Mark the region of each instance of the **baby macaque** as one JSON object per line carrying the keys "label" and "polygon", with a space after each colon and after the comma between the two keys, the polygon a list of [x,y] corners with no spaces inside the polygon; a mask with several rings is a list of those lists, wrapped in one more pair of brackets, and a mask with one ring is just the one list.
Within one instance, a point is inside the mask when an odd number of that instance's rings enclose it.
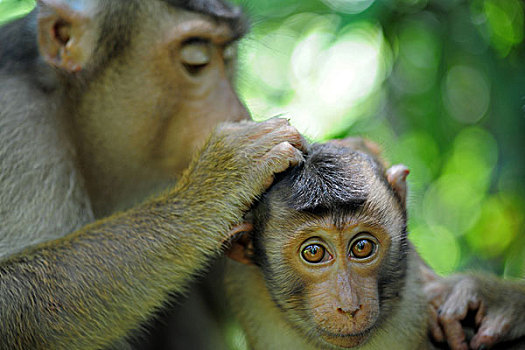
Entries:
{"label": "baby macaque", "polygon": [[232,234],[236,235],[228,254],[234,260],[228,263],[226,283],[232,307],[246,334],[251,349],[337,349],[346,348],[369,349],[433,349],[427,331],[429,312],[427,301],[423,293],[419,258],[407,239],[407,217],[405,204],[407,168],[401,165],[393,166],[387,171],[374,155],[342,142],[310,145],[303,163],[279,175],[271,188],[256,205],[248,222],[233,229]]}

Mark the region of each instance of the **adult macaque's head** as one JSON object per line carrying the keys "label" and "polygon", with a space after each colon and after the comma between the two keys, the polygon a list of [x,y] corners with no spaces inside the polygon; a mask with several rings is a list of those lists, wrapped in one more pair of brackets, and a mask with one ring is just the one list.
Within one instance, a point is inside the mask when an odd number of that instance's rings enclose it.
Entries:
{"label": "adult macaque's head", "polygon": [[[61,84],[66,90],[65,99],[69,101],[63,111],[74,133],[90,194],[94,197],[95,207],[101,206],[111,207],[114,201],[119,202],[124,194],[147,192],[156,186],[164,186],[187,166],[195,147],[201,143],[218,122],[248,119],[248,113],[239,100],[232,86],[236,57],[236,41],[245,33],[246,25],[240,10],[218,0],[202,1],[111,1],[105,0],[91,1],[39,0],[38,7],[39,50],[47,63],[56,68]],[[103,200],[97,197],[100,192],[104,193]]]}

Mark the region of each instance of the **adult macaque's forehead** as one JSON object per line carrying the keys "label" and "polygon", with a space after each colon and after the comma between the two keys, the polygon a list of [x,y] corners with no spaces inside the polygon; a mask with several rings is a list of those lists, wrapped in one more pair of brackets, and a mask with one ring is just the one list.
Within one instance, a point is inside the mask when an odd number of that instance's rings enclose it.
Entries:
{"label": "adult macaque's forehead", "polygon": [[249,26],[247,19],[239,6],[235,6],[224,1],[220,0],[209,0],[205,1],[197,0],[162,0],[175,7],[210,16],[216,20],[228,24],[232,31],[233,39],[241,38],[247,31]]}
{"label": "adult macaque's forehead", "polygon": [[218,45],[224,45],[233,41],[238,37],[242,36],[242,34],[236,33],[232,27],[227,22],[219,21],[211,21],[204,15],[180,9],[173,9],[176,15],[168,19],[164,25],[165,27],[163,40],[166,42],[179,41],[183,41],[195,38],[206,40]]}
{"label": "adult macaque's forehead", "polygon": [[162,0],[170,4],[180,8],[184,8],[193,11],[214,16],[220,18],[236,18],[241,16],[242,12],[240,8],[229,3],[221,0],[208,0],[204,1],[200,0]]}

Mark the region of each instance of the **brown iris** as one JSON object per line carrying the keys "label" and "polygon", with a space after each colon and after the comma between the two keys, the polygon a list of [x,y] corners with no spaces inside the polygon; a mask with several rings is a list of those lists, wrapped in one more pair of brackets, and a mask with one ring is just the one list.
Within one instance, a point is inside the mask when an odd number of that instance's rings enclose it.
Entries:
{"label": "brown iris", "polygon": [[352,257],[354,257],[358,259],[364,259],[370,256],[374,251],[375,247],[375,243],[368,239],[359,239],[352,245],[351,249],[351,253]]}
{"label": "brown iris", "polygon": [[318,244],[311,244],[307,246],[302,250],[301,254],[304,260],[311,263],[318,263],[322,261],[325,255],[325,248],[322,246]]}

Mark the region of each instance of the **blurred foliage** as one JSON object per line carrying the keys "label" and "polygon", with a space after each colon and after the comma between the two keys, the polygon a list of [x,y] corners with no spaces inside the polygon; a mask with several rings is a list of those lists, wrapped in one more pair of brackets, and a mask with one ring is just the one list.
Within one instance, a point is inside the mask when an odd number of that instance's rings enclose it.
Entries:
{"label": "blurred foliage", "polygon": [[525,141],[525,77],[524,2],[517,0],[321,0],[245,0],[240,2],[254,20],[253,31],[241,45],[239,83],[241,95],[257,120],[280,114],[290,117],[293,124],[315,141],[351,135],[363,135],[379,143],[390,161],[407,165],[411,168],[409,206],[411,239],[425,259],[440,273],[469,269],[484,269],[511,277],[525,277],[525,170],[523,156]]}
{"label": "blurred foliage", "polygon": [[[313,141],[350,135],[363,135],[379,143],[390,161],[408,165],[411,170],[409,205],[411,238],[424,258],[440,273],[475,268],[488,270],[511,277],[525,276],[525,170],[523,158],[525,142],[525,78],[524,3],[520,0],[238,0],[252,18],[253,31],[240,45],[240,68],[238,83],[239,92],[256,119],[283,114]],[[0,0],[0,23],[27,11],[34,5],[32,0]]]}
{"label": "blurred foliage", "polygon": [[35,1],[33,0],[0,0],[0,24],[4,23],[9,20],[22,16],[32,9],[34,7]]}

